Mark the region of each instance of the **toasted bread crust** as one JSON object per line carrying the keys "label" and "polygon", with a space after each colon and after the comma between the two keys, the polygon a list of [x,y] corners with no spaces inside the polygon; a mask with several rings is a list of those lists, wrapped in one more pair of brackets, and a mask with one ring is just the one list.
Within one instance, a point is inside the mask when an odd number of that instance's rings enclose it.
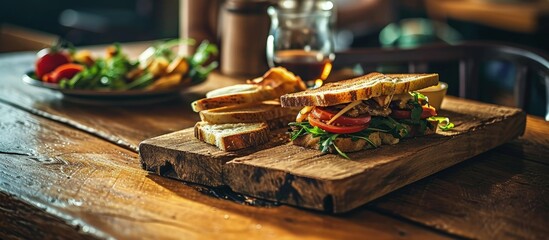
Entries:
{"label": "toasted bread crust", "polygon": [[280,97],[282,107],[326,106],[352,102],[358,100],[363,100],[384,95],[399,94],[420,89],[438,84],[438,74],[400,74],[386,75],[374,72],[369,74],[352,79],[329,83],[316,89],[308,90],[302,92],[287,94]]}
{"label": "toasted bread crust", "polygon": [[240,106],[236,106],[206,110],[199,112],[202,121],[208,122],[212,124],[233,123],[268,122],[275,119],[292,114],[294,119],[299,109],[287,108],[281,108],[278,102],[264,102],[255,104]]}
{"label": "toasted bread crust", "polygon": [[194,111],[197,112],[205,110],[235,105],[249,103],[260,102],[275,99],[281,95],[277,93],[274,89],[268,86],[256,86],[254,90],[244,91],[244,92],[222,95],[209,98],[205,98],[195,101],[191,104]]}
{"label": "toasted bread crust", "polygon": [[395,94],[401,94],[421,89],[428,87],[437,85],[439,81],[439,75],[434,73],[425,73],[421,74],[417,73],[412,74],[387,74],[385,75],[394,79],[397,79],[397,83],[395,87]]}
{"label": "toasted bread crust", "polygon": [[231,133],[226,133],[222,134],[211,129],[207,129],[210,127],[216,127],[215,125],[211,125],[205,122],[197,122],[194,128],[194,133],[196,138],[205,142],[216,146],[222,150],[227,151],[233,151],[249,147],[261,145],[269,141],[269,129],[266,123],[235,124],[219,124],[229,128],[238,125],[242,129],[237,131],[235,130]]}

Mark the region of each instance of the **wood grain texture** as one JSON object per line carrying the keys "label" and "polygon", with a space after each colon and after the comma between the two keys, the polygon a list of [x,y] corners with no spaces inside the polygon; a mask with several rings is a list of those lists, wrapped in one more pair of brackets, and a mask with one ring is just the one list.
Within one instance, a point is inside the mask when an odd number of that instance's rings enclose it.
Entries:
{"label": "wood grain texture", "polygon": [[[72,226],[67,224],[62,220],[47,213],[42,209],[23,202],[15,196],[0,192],[0,215],[3,219],[0,222],[0,238],[5,239],[49,239],[54,237],[60,239],[95,239],[95,235],[89,235],[82,231],[80,226]],[[28,221],[32,218],[32,222]]]}
{"label": "wood grain texture", "polygon": [[214,238],[233,239],[251,238],[256,239],[351,239],[363,236],[374,236],[387,239],[410,238],[447,239],[446,236],[364,209],[344,217],[336,217],[284,206],[268,208],[246,206],[207,196],[180,182],[157,176],[140,169],[136,154],[93,136],[57,123],[34,116],[15,108],[0,103],[0,182],[0,239],[21,238],[81,238],[170,239],[210,239]]}
{"label": "wood grain texture", "polygon": [[527,120],[527,125],[528,127],[524,135],[520,138],[505,145],[506,147],[498,148],[498,152],[512,156],[518,159],[531,161],[547,165],[549,165],[549,139],[548,135],[549,131],[548,122],[538,117],[529,117]]}
{"label": "wood grain texture", "polygon": [[[206,145],[195,140],[188,131],[180,132],[176,139],[171,135],[161,136],[147,142],[147,148],[141,149],[141,159],[150,166],[163,166],[168,158],[171,165],[186,165],[188,170],[201,169],[213,161],[215,172],[215,185],[226,184],[236,192],[302,207],[338,213],[346,212],[408,184],[435,173],[493,148],[521,135],[524,130],[526,116],[521,110],[449,98],[441,115],[450,117],[457,126],[452,131],[444,132],[440,131],[434,135],[405,140],[395,146],[384,146],[374,150],[370,150],[349,154],[351,161],[332,154],[323,154],[317,150],[307,149],[289,144],[281,145],[273,148],[255,149],[251,152],[240,156],[221,152],[213,155],[209,153],[210,149],[200,148]],[[178,176],[195,175],[203,176],[209,172],[186,172],[181,168],[175,167]],[[178,145],[171,148],[170,157],[164,155],[156,156],[157,149],[165,152],[165,145]],[[208,155],[208,159],[196,161],[196,156]],[[209,185],[207,181],[200,184]],[[187,182],[193,178],[186,178]],[[179,141],[184,138],[186,142]]]}
{"label": "wood grain texture", "polygon": [[[478,239],[544,239],[549,233],[546,226],[549,221],[547,206],[549,197],[547,190],[549,183],[543,176],[549,172],[549,167],[531,162],[517,162],[514,158],[501,154],[491,152],[482,155],[432,178],[420,182],[413,190],[408,188],[373,203],[372,205],[385,211],[405,216],[414,221],[426,223],[430,226],[458,235]],[[445,199],[451,196],[453,200],[450,204]],[[469,161],[481,161],[473,166]],[[517,220],[528,216],[528,221]],[[418,194],[423,197],[417,199]],[[474,221],[478,224],[469,224]]]}
{"label": "wood grain texture", "polygon": [[227,162],[233,159],[241,156],[245,156],[253,152],[287,143],[289,140],[284,130],[273,131],[271,134],[270,142],[255,148],[251,148],[228,152],[221,150],[213,145],[207,144],[195,138],[193,128],[190,128],[146,140],[139,145],[140,160],[143,168],[156,173],[160,175],[209,186],[219,186],[223,185],[222,166]]}
{"label": "wood grain texture", "polygon": [[[394,214],[458,235],[476,239],[543,239],[549,235],[549,231],[546,226],[549,222],[549,190],[549,180],[546,175],[549,171],[549,165],[545,163],[548,155],[540,155],[549,151],[549,144],[538,145],[531,147],[532,142],[527,137],[533,133],[528,129],[523,137],[489,151],[447,170],[418,182],[412,187],[406,187],[374,202],[369,206]],[[528,125],[543,123],[546,134],[549,129],[543,120],[529,118]]]}

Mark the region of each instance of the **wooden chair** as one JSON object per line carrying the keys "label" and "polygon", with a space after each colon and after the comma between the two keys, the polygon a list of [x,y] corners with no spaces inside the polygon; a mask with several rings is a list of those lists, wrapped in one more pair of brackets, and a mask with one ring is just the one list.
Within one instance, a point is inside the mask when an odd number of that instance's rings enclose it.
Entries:
{"label": "wooden chair", "polygon": [[[501,60],[510,64],[515,70],[513,97],[515,106],[527,110],[527,106],[532,103],[539,104],[545,100],[545,119],[549,122],[549,55],[542,51],[519,46],[488,42],[465,42],[457,45],[437,44],[411,49],[355,49],[348,51],[335,53],[334,69],[359,65],[369,71],[375,71],[380,66],[385,66],[389,64],[396,64],[405,65],[408,72],[426,72],[433,71],[430,66],[440,63],[456,63],[455,75],[457,75],[459,88],[457,95],[464,98],[479,100],[479,87],[481,83],[479,76],[479,69],[482,64],[488,61]],[[545,85],[545,96],[541,95],[540,99],[530,100],[530,94],[534,78],[540,79],[539,87]]]}

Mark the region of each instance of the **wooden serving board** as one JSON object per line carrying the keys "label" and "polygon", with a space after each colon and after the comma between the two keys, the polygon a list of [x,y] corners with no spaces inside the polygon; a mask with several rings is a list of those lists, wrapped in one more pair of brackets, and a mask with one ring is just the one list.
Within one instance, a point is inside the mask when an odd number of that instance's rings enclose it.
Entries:
{"label": "wooden serving board", "polygon": [[397,189],[463,161],[500,145],[523,134],[526,123],[526,114],[519,109],[492,105],[448,97],[445,101],[438,115],[450,117],[456,126],[453,130],[444,132],[438,129],[437,134],[403,140],[397,145],[385,145],[379,148],[349,154],[350,160],[331,154],[323,154],[319,151],[291,145],[283,133],[277,133],[268,144],[257,148],[233,152],[224,152],[215,147],[195,139],[191,128],[143,141],[140,145],[140,156],[143,168],[161,175],[211,186],[227,185],[234,191],[248,195],[301,207],[336,213],[346,212]]}

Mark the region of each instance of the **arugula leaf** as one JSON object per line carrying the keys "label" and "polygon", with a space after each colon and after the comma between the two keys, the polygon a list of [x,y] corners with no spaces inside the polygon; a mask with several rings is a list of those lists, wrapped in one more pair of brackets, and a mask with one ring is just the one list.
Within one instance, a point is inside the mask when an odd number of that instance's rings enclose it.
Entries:
{"label": "arugula leaf", "polygon": [[293,141],[299,137],[305,134],[306,132],[304,128],[301,128],[297,131],[293,131],[291,134],[291,141]]}
{"label": "arugula leaf", "polygon": [[334,143],[333,146],[334,148],[338,153],[339,154],[345,158],[350,160],[350,159],[346,153],[342,152]]}
{"label": "arugula leaf", "polygon": [[335,146],[334,141],[340,134],[335,134],[327,132],[323,130],[316,126],[312,126],[309,122],[293,122],[288,125],[293,126],[294,130],[291,134],[291,139],[293,140],[308,133],[312,135],[313,138],[320,138],[320,149],[323,153],[330,152],[330,147]]}
{"label": "arugula leaf", "polygon": [[375,148],[377,148],[377,144],[376,146],[369,138],[369,134],[368,137],[361,136],[352,134],[349,134],[350,138],[351,136],[354,142],[354,139],[362,139],[366,141],[370,145]]}
{"label": "arugula leaf", "polygon": [[80,72],[73,77],[60,87],[63,87],[71,89],[84,89],[89,88],[87,87],[91,85],[90,83],[92,82],[99,81],[99,73],[100,75],[99,65],[103,62],[99,60],[95,62],[95,64],[90,67],[84,68],[84,70]]}
{"label": "arugula leaf", "polygon": [[170,61],[174,59],[175,55],[174,51],[172,51],[172,48],[176,46],[185,45],[194,45],[196,41],[193,39],[189,38],[187,39],[173,39],[153,45],[154,50],[153,57],[164,57]]}
{"label": "arugula leaf", "polygon": [[427,101],[428,103],[428,97],[418,92],[413,91],[415,92],[410,92],[410,93],[413,97],[415,102],[420,102],[420,100],[423,101]]}
{"label": "arugula leaf", "polygon": [[336,148],[334,141],[339,135],[340,134],[327,135],[321,135],[320,137],[320,141],[321,151],[324,153],[330,152],[330,147],[333,146]]}
{"label": "arugula leaf", "polygon": [[418,123],[421,118],[421,115],[423,111],[423,108],[418,104],[413,104],[413,107],[411,111],[411,118],[414,122]]}
{"label": "arugula leaf", "polygon": [[449,118],[447,117],[445,117],[433,116],[427,119],[430,121],[438,121],[439,125],[439,128],[444,131],[450,130],[450,129],[454,128],[454,124],[450,122]]}
{"label": "arugula leaf", "polygon": [[205,67],[198,65],[195,66],[190,70],[189,75],[191,79],[192,82],[200,82],[206,79],[208,74],[218,67],[218,63],[217,62],[213,62],[211,63]]}
{"label": "arugula leaf", "polygon": [[189,62],[191,67],[189,74],[192,82],[200,82],[206,79],[207,75],[219,66],[217,61],[212,62],[206,66],[201,66],[213,55],[218,55],[218,49],[216,45],[212,44],[207,41],[203,41],[198,47],[194,55],[190,58]]}
{"label": "arugula leaf", "polygon": [[196,50],[195,54],[192,56],[191,61],[190,61],[193,66],[201,65],[207,61],[211,55],[217,55],[218,53],[218,49],[216,45],[214,44],[208,43],[210,42],[206,40],[202,42],[201,43]]}
{"label": "arugula leaf", "polygon": [[[371,127],[360,132],[349,134],[336,134],[325,131],[318,127],[312,125],[308,122],[293,122],[288,124],[293,128],[290,137],[292,141],[303,135],[311,134],[313,138],[319,138],[320,150],[324,153],[335,151],[336,152],[343,157],[349,159],[349,157],[336,146],[334,142],[339,137],[348,137],[355,141],[358,139],[362,139],[368,142],[368,144],[374,147],[378,147],[367,137],[373,132],[390,132],[398,135],[395,137],[401,138],[407,135],[406,127],[394,120],[382,117],[376,117],[376,120],[381,128],[377,128]],[[369,125],[372,126],[372,121]]]}
{"label": "arugula leaf", "polygon": [[419,122],[419,126],[420,126],[419,132],[423,134],[424,133],[425,133],[427,127],[428,121],[424,120],[420,120]]}
{"label": "arugula leaf", "polygon": [[396,138],[402,138],[408,135],[408,129],[403,125],[397,121],[390,117],[372,117],[369,127],[365,130],[374,129],[382,129],[386,131],[384,132],[390,133]]}
{"label": "arugula leaf", "polygon": [[153,74],[149,72],[145,72],[147,73],[143,74],[130,83],[125,87],[128,89],[140,89],[145,87],[149,85],[153,82],[154,78]]}
{"label": "arugula leaf", "polygon": [[365,131],[380,132],[387,133],[390,131],[388,130],[377,128],[369,127],[366,129],[365,130]]}
{"label": "arugula leaf", "polygon": [[422,106],[421,101],[426,99],[426,97],[420,93],[416,92],[412,92],[410,93],[413,97],[413,99],[409,100],[407,104],[411,107],[411,117],[412,121],[416,124],[419,124],[423,110]]}

